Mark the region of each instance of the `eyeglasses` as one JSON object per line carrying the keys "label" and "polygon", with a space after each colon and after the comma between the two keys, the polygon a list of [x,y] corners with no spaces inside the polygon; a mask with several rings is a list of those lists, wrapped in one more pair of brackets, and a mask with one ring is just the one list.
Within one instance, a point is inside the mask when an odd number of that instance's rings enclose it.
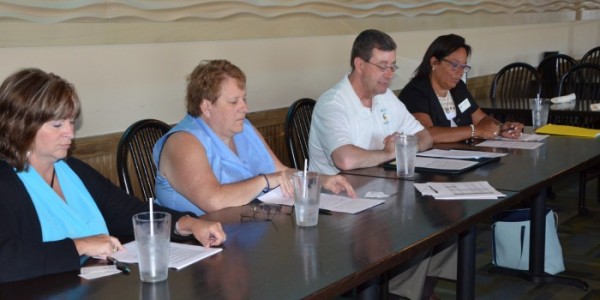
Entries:
{"label": "eyeglasses", "polygon": [[466,64],[460,64],[456,62],[448,60],[444,58],[442,58],[442,60],[450,64],[452,68],[452,71],[457,71],[459,67],[464,73],[468,73],[470,70],[471,68],[472,67]]}
{"label": "eyeglasses", "polygon": [[395,64],[393,64],[389,66],[385,65],[379,65],[369,62],[371,61],[365,61],[368,63],[374,66],[375,66],[381,70],[381,72],[384,72],[388,70],[388,69],[392,71],[393,72],[397,71],[400,68]]}
{"label": "eyeglasses", "polygon": [[285,207],[281,205],[273,205],[261,203],[262,204],[250,204],[242,207],[241,218],[242,221],[252,222],[261,221],[271,221],[276,215],[285,214],[291,215],[292,207]]}

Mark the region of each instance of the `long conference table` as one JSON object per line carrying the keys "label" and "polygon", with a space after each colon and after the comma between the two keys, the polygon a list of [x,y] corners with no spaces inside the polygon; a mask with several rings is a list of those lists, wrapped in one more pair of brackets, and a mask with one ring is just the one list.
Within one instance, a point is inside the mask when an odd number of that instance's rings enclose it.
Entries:
{"label": "long conference table", "polygon": [[428,253],[429,249],[450,239],[458,239],[459,245],[457,299],[474,299],[476,223],[533,196],[530,271],[515,271],[515,274],[536,282],[553,282],[587,288],[586,284],[578,279],[547,275],[543,271],[544,224],[545,190],[557,180],[579,171],[591,163],[600,163],[600,140],[551,136],[540,148],[532,150],[498,149],[476,147],[464,144],[438,145],[446,147],[511,153],[498,161],[457,176],[422,173],[415,177],[416,182],[437,181],[469,181],[486,180],[508,197],[497,200],[465,200],[441,201],[422,196],[414,189],[413,181],[396,179],[394,171],[387,171],[379,167],[356,170],[346,176],[362,198],[369,191],[381,191],[388,195],[384,203],[355,215],[339,213],[320,215],[318,226],[311,228],[296,227],[292,210],[283,208],[269,221],[259,218],[248,218],[243,207],[228,208],[205,215],[206,219],[221,221],[228,236],[222,252],[178,271],[170,270],[168,281],[156,284],[140,283],[137,266],[133,265],[131,275],[117,275],[88,281],[77,276],[79,272],[68,272],[0,285],[0,299],[72,298],[103,299],[110,298],[137,299],[326,299],[335,297],[369,282],[378,281],[384,290],[387,274],[417,256]]}

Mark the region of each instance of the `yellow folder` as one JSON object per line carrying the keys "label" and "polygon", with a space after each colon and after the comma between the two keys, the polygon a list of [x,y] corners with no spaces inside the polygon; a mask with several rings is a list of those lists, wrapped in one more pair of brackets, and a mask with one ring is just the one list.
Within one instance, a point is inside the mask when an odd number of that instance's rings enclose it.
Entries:
{"label": "yellow folder", "polygon": [[568,136],[586,137],[593,138],[600,136],[600,130],[596,129],[592,129],[580,127],[562,125],[548,124],[544,126],[539,128],[535,132],[539,134],[561,135]]}

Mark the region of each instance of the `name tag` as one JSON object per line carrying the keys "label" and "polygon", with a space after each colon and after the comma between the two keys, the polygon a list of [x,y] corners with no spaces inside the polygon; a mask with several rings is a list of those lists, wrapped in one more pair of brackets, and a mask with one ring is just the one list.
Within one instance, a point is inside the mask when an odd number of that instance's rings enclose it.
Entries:
{"label": "name tag", "polygon": [[461,113],[466,111],[471,105],[467,98],[465,98],[458,106],[459,109]]}

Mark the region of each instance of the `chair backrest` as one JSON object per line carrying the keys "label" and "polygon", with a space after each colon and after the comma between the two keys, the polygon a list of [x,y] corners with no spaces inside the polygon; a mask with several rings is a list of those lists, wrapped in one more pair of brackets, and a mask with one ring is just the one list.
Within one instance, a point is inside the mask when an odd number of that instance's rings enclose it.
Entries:
{"label": "chair backrest", "polygon": [[581,63],[591,63],[600,64],[600,46],[599,46],[592,49],[585,53],[580,62]]}
{"label": "chair backrest", "polygon": [[[116,161],[120,187],[129,194],[137,197],[141,200],[147,201],[151,198],[155,198],[154,188],[155,184],[156,167],[153,161],[152,154],[153,148],[157,140],[170,130],[170,126],[162,121],[151,119],[145,119],[136,122],[127,128],[121,138],[117,147],[117,152]],[[131,173],[136,176],[133,179]]]}
{"label": "chair backrest", "polygon": [[575,92],[577,102],[586,102],[593,103],[600,100],[600,65],[592,63],[580,63],[569,70],[561,79],[559,89],[559,95],[567,95]]}
{"label": "chair backrest", "polygon": [[577,64],[577,61],[573,58],[565,54],[556,54],[544,58],[538,65],[537,70],[540,76],[541,86],[540,98],[550,98],[558,96],[558,91],[560,80],[567,71]]}
{"label": "chair backrest", "polygon": [[303,98],[296,101],[289,107],[285,122],[285,138],[288,150],[289,157],[295,169],[304,169],[304,161],[308,156],[308,146],[309,134],[311,123],[312,114],[316,101],[309,98]]}
{"label": "chair backrest", "polygon": [[507,107],[518,108],[528,108],[528,99],[536,97],[540,92],[541,84],[537,70],[532,66],[526,63],[518,62],[509,64],[502,68],[495,76],[493,80],[490,92],[490,97],[493,103],[500,101]]}

